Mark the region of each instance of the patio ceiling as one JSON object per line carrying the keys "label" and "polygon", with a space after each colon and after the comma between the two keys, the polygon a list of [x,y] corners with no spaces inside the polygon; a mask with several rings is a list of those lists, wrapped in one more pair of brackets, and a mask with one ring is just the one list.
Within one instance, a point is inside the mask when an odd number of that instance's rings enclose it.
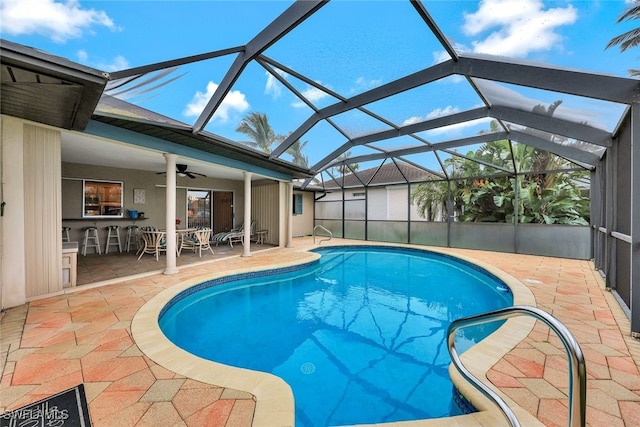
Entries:
{"label": "patio ceiling", "polygon": [[[393,162],[400,172],[408,165],[426,172],[413,174],[418,178],[451,179],[445,164],[448,158],[465,155],[485,143],[501,140],[532,146],[568,160],[571,168],[593,169],[610,146],[615,143],[616,132],[630,105],[640,100],[640,84],[637,80],[524,60],[468,53],[453,45],[421,1],[391,2],[402,21],[376,22],[384,33],[383,23],[398,33],[410,28],[406,50],[416,52],[409,68],[399,69],[357,91],[350,90],[339,81],[340,73],[353,76],[364,75],[363,69],[394,68],[392,59],[371,56],[331,68],[322,62],[325,52],[340,50],[341,46],[322,41],[323,37],[305,31],[305,23],[344,19],[341,2],[296,1],[246,44],[178,58],[110,73],[88,73],[105,77],[105,90],[99,104],[94,97],[82,97],[86,104],[95,106],[93,120],[153,136],[198,150],[248,162],[306,180],[302,186],[335,179],[336,169],[353,173],[347,166],[359,163],[361,169],[375,169]],[[261,150],[235,132],[221,126],[216,118],[226,114],[225,101],[239,93],[248,93],[251,82],[265,75],[278,90],[296,100],[299,113],[277,118],[288,123],[286,128],[277,130],[281,137],[276,144]],[[197,86],[201,88],[214,80],[219,82],[202,110],[191,124],[163,112],[139,107],[151,97],[161,98],[165,89],[195,78],[204,68],[208,72]],[[253,111],[263,112],[270,118],[284,114],[277,109],[276,96],[266,97]],[[21,116],[5,99],[5,52],[3,48],[3,113]],[[84,122],[68,119],[44,121],[68,129],[75,129]],[[346,28],[343,37],[359,37],[355,20],[367,21],[364,15],[350,18],[355,33]],[[520,173],[499,165],[483,164],[488,172]],[[441,99],[433,89],[443,85],[447,86],[450,99]],[[441,60],[424,59],[425,52],[442,51]],[[365,7],[383,7],[372,1]],[[304,147],[299,156],[294,155],[296,148]],[[36,101],[22,98],[23,102],[34,105]],[[360,44],[366,49],[368,41],[364,38]],[[427,115],[430,109],[439,113]]]}

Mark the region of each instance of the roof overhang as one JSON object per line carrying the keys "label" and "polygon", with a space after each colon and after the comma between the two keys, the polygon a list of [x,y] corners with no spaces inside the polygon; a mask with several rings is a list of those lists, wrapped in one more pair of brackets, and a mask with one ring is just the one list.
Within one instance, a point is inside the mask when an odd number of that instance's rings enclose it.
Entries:
{"label": "roof overhang", "polygon": [[63,58],[46,53],[39,50],[0,39],[0,55],[1,61],[0,78],[2,95],[0,99],[1,113],[23,119],[71,130],[85,130],[107,83],[107,75],[100,71],[74,63]]}

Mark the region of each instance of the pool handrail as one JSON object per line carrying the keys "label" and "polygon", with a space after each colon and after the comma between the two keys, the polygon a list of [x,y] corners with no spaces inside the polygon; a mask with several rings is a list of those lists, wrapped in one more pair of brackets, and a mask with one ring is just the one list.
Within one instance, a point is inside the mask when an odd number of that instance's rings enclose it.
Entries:
{"label": "pool handrail", "polygon": [[463,365],[455,347],[455,334],[458,329],[471,326],[502,320],[521,315],[526,315],[536,318],[544,323],[555,332],[562,342],[567,353],[569,365],[569,385],[568,426],[573,427],[584,427],[586,419],[586,368],[584,356],[579,344],[570,332],[563,324],[550,314],[536,307],[520,305],[503,308],[489,312],[453,320],[449,326],[447,333],[449,353],[453,364],[459,373],[478,390],[497,405],[511,426],[521,426],[514,413],[504,400],[491,389],[479,380]]}
{"label": "pool handrail", "polygon": [[318,244],[322,243],[323,241],[327,241],[331,240],[333,236],[331,231],[321,225],[316,225],[313,230],[313,243],[315,244],[316,233],[316,229],[319,228],[327,232],[329,234],[328,235],[326,239],[320,240]]}

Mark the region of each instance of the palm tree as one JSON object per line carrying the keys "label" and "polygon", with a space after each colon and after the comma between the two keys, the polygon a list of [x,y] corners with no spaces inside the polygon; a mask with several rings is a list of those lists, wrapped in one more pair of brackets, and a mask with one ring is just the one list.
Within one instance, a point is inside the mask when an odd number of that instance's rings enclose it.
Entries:
{"label": "palm tree", "polygon": [[[640,43],[640,28],[635,28],[620,35],[610,40],[605,49],[615,46],[619,46],[621,53],[632,47],[638,46]],[[617,23],[620,23],[624,21],[639,19],[640,17],[640,0],[635,0],[622,15],[618,18]],[[630,69],[628,73],[632,76],[640,76],[640,69]]]}
{"label": "palm tree", "polygon": [[426,219],[428,221],[443,220],[442,218],[446,213],[446,206],[448,198],[448,183],[445,181],[439,181],[437,182],[427,182],[419,183],[411,193],[410,198],[411,203],[417,206],[419,216]]}
{"label": "palm tree", "polygon": [[[293,163],[303,167],[308,168],[308,156],[304,155],[303,151],[308,142],[307,140],[303,142],[298,139],[289,146],[285,151],[287,154],[291,155]],[[275,142],[279,144],[285,141],[291,134],[291,131],[286,135],[276,135]]]}
{"label": "palm tree", "polygon": [[[351,172],[351,170],[355,171],[359,169],[359,163],[352,163],[348,164],[342,163],[337,168],[338,174],[345,175]],[[336,158],[336,161],[341,162],[350,158],[352,152],[348,151],[341,155]]]}
{"label": "palm tree", "polygon": [[236,129],[236,131],[246,135],[252,140],[247,143],[252,147],[257,148],[266,153],[271,152],[271,146],[278,138],[268,121],[266,114],[257,112],[252,112],[242,119]]}
{"label": "palm tree", "polygon": [[308,156],[303,155],[302,152],[305,146],[307,145],[308,141],[302,142],[298,139],[285,151],[292,156],[292,161],[296,164],[303,167],[308,168]]}

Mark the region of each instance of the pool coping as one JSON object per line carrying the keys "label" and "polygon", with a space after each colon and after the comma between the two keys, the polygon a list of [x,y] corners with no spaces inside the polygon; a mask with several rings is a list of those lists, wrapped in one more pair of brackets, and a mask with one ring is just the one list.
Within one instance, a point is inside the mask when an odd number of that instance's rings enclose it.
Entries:
{"label": "pool coping", "polygon": [[[132,320],[131,329],[133,339],[144,354],[156,363],[180,375],[209,384],[248,392],[256,397],[253,427],[295,426],[295,408],[292,390],[284,380],[272,374],[234,367],[203,359],[175,346],[161,331],[158,324],[158,318],[165,305],[180,293],[196,285],[223,277],[298,266],[318,260],[321,255],[307,250],[319,247],[315,245],[299,251],[309,254],[308,258],[295,261],[276,263],[268,267],[243,268],[208,274],[185,281],[166,289],[155,296],[141,307]],[[538,420],[485,379],[487,371],[530,333],[537,321],[529,317],[510,318],[496,331],[460,356],[469,371],[488,385],[507,402],[523,425],[544,426]],[[366,425],[415,427],[420,426],[492,426],[503,422],[504,417],[495,405],[469,383],[451,366],[449,370],[453,383],[460,392],[479,411],[470,414],[444,418]],[[348,244],[354,246],[383,246],[402,247],[442,254],[477,265],[502,280],[511,288],[514,298],[514,305],[536,306],[534,295],[523,283],[494,266],[466,256],[451,253],[442,248],[411,245],[363,242]],[[340,246],[326,243],[321,247]]]}

